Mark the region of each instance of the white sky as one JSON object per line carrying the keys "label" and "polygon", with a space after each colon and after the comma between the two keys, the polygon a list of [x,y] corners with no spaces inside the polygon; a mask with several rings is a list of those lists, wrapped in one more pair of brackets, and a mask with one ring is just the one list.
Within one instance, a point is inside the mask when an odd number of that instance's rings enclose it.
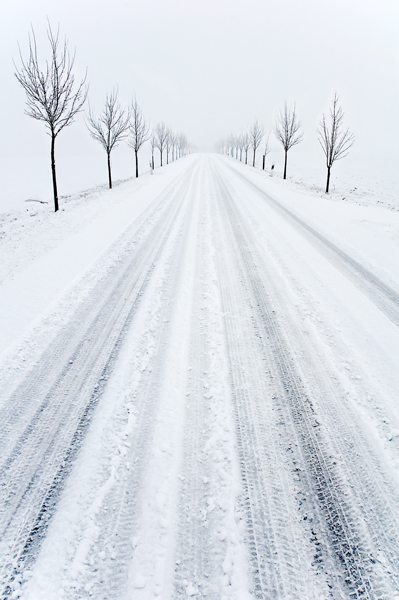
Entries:
{"label": "white sky", "polygon": [[[239,132],[257,118],[268,128],[273,128],[277,112],[285,102],[296,103],[298,116],[302,120],[305,142],[291,151],[304,161],[319,161],[324,166],[315,131],[322,113],[327,111],[334,91],[338,91],[345,113],[345,122],[355,134],[356,142],[346,169],[356,164],[378,169],[399,163],[399,0],[189,0],[26,0],[2,0],[0,65],[2,86],[1,102],[4,119],[1,138],[2,178],[1,193],[9,193],[13,181],[24,178],[17,165],[31,160],[46,180],[49,176],[48,153],[49,141],[44,132],[44,125],[23,115],[25,96],[13,75],[13,57],[18,64],[18,42],[26,56],[28,31],[32,22],[44,57],[48,48],[45,36],[47,15],[54,29],[59,22],[62,37],[66,35],[72,49],[76,47],[76,75],[83,74],[87,66],[90,86],[89,98],[94,110],[100,107],[107,92],[117,85],[121,101],[127,104],[135,92],[139,103],[153,125],[162,120],[177,131],[183,131],[198,150],[212,150],[217,139]],[[73,167],[77,155],[86,157],[87,174],[95,163],[103,160],[101,150],[87,133],[82,116],[59,136],[57,162],[66,181],[66,162]],[[117,176],[131,176],[128,149],[119,151],[122,166]],[[93,176],[81,179],[82,184],[107,180],[102,170],[94,169]],[[282,157],[277,144],[273,141],[273,153],[277,166]]]}

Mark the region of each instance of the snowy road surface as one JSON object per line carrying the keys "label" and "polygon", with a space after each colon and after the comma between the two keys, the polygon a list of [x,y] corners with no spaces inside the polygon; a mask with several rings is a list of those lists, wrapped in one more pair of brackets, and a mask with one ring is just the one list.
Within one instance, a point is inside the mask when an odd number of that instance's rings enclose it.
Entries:
{"label": "snowy road surface", "polygon": [[[42,312],[26,316],[32,327],[18,333],[0,363],[1,402],[0,477],[0,597],[30,600],[137,600],[191,598],[249,600],[399,599],[399,285],[389,270],[399,262],[397,240],[370,247],[364,207],[335,207],[324,200],[324,214],[308,211],[299,194],[294,201],[263,174],[223,157],[198,155],[168,167],[170,175],[162,182],[148,179],[143,193],[148,201],[134,212],[135,194],[118,208],[126,211],[123,224],[109,223],[109,236],[96,260],[88,256],[80,277],[74,270]],[[18,284],[34,272],[34,259],[4,291],[4,299],[17,298]],[[74,240],[83,246],[88,229]],[[342,227],[334,227],[334,218],[343,218]]]}

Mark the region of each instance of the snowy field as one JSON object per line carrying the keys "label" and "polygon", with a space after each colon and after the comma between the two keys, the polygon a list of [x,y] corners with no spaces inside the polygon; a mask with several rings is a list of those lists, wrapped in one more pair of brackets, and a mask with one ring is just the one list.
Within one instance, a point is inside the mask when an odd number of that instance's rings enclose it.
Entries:
{"label": "snowy field", "polygon": [[0,597],[28,600],[168,600],[188,597],[221,600],[326,600],[363,599],[399,600],[399,205],[394,186],[347,186],[341,182],[327,198],[312,179],[285,181],[224,156],[198,153],[112,189],[97,188],[61,199],[61,210],[55,215],[50,204],[30,202],[0,214],[0,416],[3,434],[0,439]]}

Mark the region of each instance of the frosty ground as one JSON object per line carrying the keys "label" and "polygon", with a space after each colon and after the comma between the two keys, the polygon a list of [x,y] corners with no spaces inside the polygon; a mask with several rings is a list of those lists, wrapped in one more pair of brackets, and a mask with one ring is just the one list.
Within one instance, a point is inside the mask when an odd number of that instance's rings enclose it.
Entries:
{"label": "frosty ground", "polygon": [[135,599],[139,600],[184,598],[312,600],[360,598],[399,599],[399,220],[394,203],[379,206],[378,198],[326,196],[303,184],[289,183],[220,155],[192,155],[134,181],[123,182],[112,191],[101,189],[64,199],[61,211],[55,215],[46,204],[30,203],[27,211],[2,215],[0,281],[1,490],[0,523],[1,596],[29,600]]}

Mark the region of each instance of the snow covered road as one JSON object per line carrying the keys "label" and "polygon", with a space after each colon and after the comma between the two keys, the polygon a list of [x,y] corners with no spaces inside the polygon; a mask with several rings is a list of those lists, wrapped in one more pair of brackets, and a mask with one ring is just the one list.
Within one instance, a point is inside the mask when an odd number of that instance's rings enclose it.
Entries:
{"label": "snow covered road", "polygon": [[[0,366],[2,430],[0,460],[0,597],[49,600],[186,598],[312,600],[360,598],[399,599],[399,291],[395,275],[387,275],[399,261],[398,241],[389,242],[381,235],[378,253],[368,246],[365,207],[339,207],[323,199],[320,213],[308,211],[313,201],[281,191],[267,176],[224,157],[194,155],[169,168],[171,175],[162,185],[149,179],[143,192],[149,203],[130,216],[103,251],[59,301],[57,319],[49,309],[4,357]],[[11,298],[11,283],[4,298]]]}

